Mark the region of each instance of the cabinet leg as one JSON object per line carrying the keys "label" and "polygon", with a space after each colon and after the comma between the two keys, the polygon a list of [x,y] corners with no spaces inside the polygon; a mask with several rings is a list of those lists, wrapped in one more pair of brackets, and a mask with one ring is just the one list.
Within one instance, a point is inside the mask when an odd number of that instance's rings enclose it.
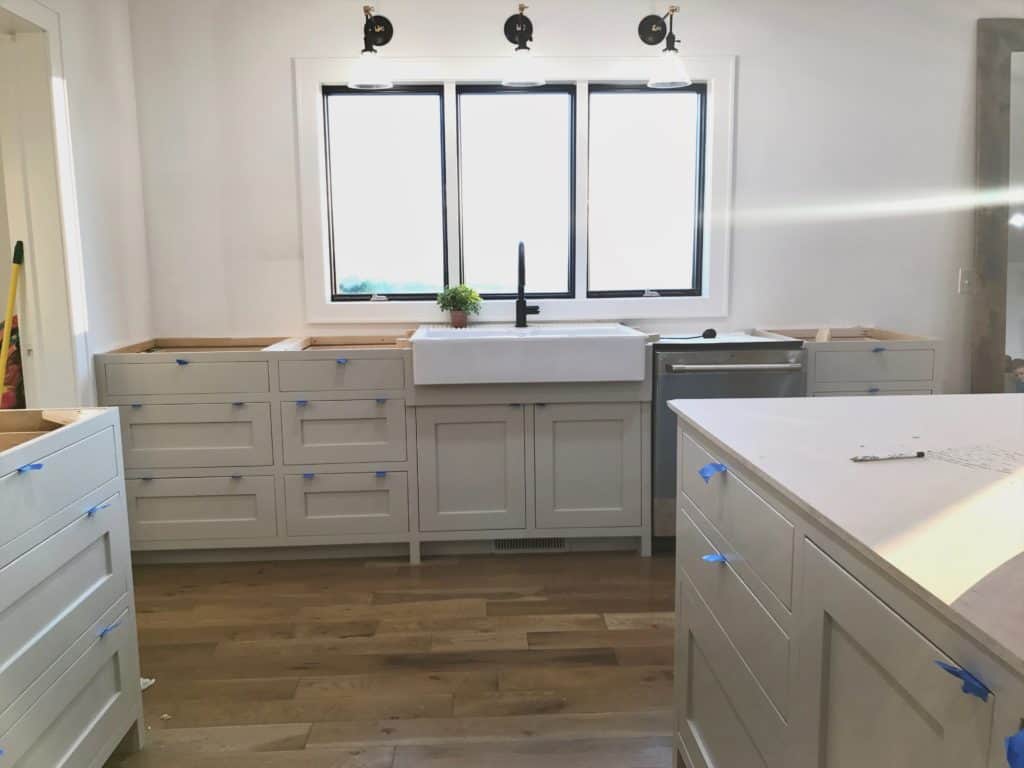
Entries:
{"label": "cabinet leg", "polygon": [[642,535],[640,539],[640,552],[642,557],[649,558],[652,556],[652,543],[650,533]]}
{"label": "cabinet leg", "polygon": [[129,755],[140,751],[144,748],[146,726],[143,719],[138,719],[131,727],[118,745],[114,753],[116,755]]}
{"label": "cabinet leg", "polygon": [[682,754],[677,747],[674,753],[674,768],[689,768],[686,764]]}
{"label": "cabinet leg", "polygon": [[409,557],[411,565],[421,565],[421,555],[420,542],[416,541],[417,542],[410,542],[410,552]]}

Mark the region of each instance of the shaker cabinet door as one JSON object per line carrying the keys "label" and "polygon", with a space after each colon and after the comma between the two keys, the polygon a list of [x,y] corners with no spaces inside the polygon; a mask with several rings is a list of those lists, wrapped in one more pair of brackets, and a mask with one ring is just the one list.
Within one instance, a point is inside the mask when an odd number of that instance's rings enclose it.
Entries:
{"label": "shaker cabinet door", "polygon": [[799,703],[793,724],[793,768],[861,768],[868,765],[890,768],[983,768],[987,765],[995,699],[991,694],[986,700],[961,692],[962,683],[935,663],[957,664],[807,539],[803,547],[805,567],[801,600],[794,701]]}
{"label": "shaker cabinet door", "polygon": [[425,531],[513,530],[526,528],[525,415],[523,406],[496,406],[436,407],[417,408],[417,428],[420,528]]}

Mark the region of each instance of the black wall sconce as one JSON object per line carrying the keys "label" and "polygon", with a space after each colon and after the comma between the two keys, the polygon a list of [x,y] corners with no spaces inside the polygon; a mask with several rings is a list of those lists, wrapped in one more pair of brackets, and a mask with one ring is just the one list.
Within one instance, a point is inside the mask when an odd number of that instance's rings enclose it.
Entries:
{"label": "black wall sconce", "polygon": [[378,59],[377,47],[387,45],[393,38],[394,28],[390,20],[383,16],[374,14],[374,6],[367,5],[362,8],[365,19],[363,28],[364,44],[360,57],[352,66],[347,87],[357,90],[385,90],[393,87],[393,83],[386,70],[386,65]]}
{"label": "black wall sconce", "polygon": [[654,14],[644,17],[639,24],[638,31],[639,37],[645,44],[653,46],[665,43],[661,59],[656,65],[654,73],[648,82],[648,87],[659,89],[681,88],[692,84],[677,46],[678,40],[674,31],[674,17],[680,10],[679,6],[671,5],[664,17]]}
{"label": "black wall sconce", "polygon": [[525,15],[527,4],[519,3],[519,13],[514,14],[507,19],[503,29],[505,38],[515,46],[509,69],[503,81],[503,86],[520,88],[543,86],[546,81],[540,74],[536,61],[533,57],[529,44],[533,39],[534,26],[530,18]]}

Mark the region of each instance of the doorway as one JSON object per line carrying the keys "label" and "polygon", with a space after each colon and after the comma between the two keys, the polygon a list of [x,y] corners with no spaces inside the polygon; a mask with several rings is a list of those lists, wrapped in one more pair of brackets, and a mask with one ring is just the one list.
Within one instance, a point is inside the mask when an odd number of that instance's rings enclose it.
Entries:
{"label": "doorway", "polygon": [[91,386],[81,254],[70,147],[70,137],[56,14],[33,0],[0,0],[0,291],[0,315],[6,305],[14,243],[24,242],[25,258],[16,306],[27,407],[32,408],[77,406],[89,401]]}

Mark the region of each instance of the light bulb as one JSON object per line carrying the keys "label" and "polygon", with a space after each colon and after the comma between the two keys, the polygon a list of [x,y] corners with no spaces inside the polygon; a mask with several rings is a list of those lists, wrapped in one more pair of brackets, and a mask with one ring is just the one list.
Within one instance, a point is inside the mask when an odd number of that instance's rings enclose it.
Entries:
{"label": "light bulb", "polygon": [[364,51],[352,66],[348,84],[349,88],[357,90],[385,90],[393,87],[393,83],[388,75],[386,63],[381,61],[375,51]]}
{"label": "light bulb", "polygon": [[664,50],[656,62],[653,69],[651,77],[647,85],[654,89],[665,89],[682,88],[691,85],[692,81],[689,76],[684,61],[677,50]]}
{"label": "light bulb", "polygon": [[545,85],[546,81],[540,72],[539,62],[533,57],[531,49],[515,49],[509,63],[506,75],[502,82],[503,87],[536,87]]}

